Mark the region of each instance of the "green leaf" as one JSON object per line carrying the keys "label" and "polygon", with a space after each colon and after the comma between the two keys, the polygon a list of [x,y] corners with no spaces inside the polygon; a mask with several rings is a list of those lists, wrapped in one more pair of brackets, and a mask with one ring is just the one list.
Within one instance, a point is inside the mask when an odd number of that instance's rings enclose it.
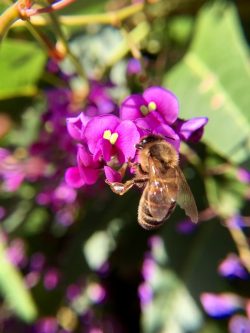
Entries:
{"label": "green leaf", "polygon": [[7,258],[6,253],[4,246],[2,242],[0,242],[0,288],[3,295],[9,307],[23,320],[27,322],[30,322],[34,320],[37,314],[36,308],[30,293],[25,285],[25,284],[20,273],[10,262]]}
{"label": "green leaf", "polygon": [[173,270],[168,267],[168,254],[162,240],[158,237],[157,244],[151,253],[155,265],[151,264],[151,270],[150,279],[145,282],[147,286],[152,292],[154,296],[152,300],[143,306],[142,319],[143,332],[148,333],[162,332],[181,333],[188,331],[196,331],[202,325],[202,314],[188,290],[184,284]]}
{"label": "green leaf", "polygon": [[217,2],[212,6],[207,6],[201,11],[197,21],[196,32],[189,50],[183,60],[172,69],[165,77],[164,84],[174,91],[179,98],[182,107],[180,116],[184,118],[199,116],[207,116],[210,120],[205,130],[204,141],[218,153],[233,162],[240,163],[248,159],[250,154],[250,115],[249,108],[250,70],[247,47],[239,27],[240,25],[235,7],[230,3]]}
{"label": "green leaf", "polygon": [[0,71],[1,75],[0,86],[0,99],[16,96],[32,96],[37,92],[36,83],[42,73],[46,57],[42,50],[40,49],[33,43],[25,41],[15,41],[17,40],[6,39],[2,44],[0,50]]}

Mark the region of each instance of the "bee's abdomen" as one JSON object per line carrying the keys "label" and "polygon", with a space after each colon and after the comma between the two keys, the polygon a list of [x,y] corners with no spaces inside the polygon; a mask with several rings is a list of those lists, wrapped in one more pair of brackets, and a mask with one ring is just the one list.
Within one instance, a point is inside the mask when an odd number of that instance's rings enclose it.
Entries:
{"label": "bee's abdomen", "polygon": [[151,215],[147,204],[141,205],[142,204],[139,205],[138,214],[138,223],[145,229],[150,230],[155,229],[161,226],[169,217],[172,213],[176,206],[176,202],[174,201],[170,203],[167,213],[163,219],[158,219],[155,217],[154,217]]}

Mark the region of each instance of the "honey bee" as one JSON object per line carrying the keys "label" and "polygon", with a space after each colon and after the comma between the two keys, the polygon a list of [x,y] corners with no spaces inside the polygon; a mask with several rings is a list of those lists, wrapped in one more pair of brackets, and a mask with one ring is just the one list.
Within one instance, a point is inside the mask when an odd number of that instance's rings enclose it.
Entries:
{"label": "honey bee", "polygon": [[178,154],[173,146],[160,135],[150,135],[142,138],[136,146],[138,153],[138,163],[131,164],[135,169],[135,177],[123,183],[105,181],[109,184],[112,191],[117,194],[122,195],[135,185],[144,189],[139,203],[138,214],[138,222],[143,228],[148,230],[160,227],[170,216],[176,207],[177,202],[195,224],[198,220],[198,214],[196,204],[192,193],[183,173],[179,167],[179,163]]}

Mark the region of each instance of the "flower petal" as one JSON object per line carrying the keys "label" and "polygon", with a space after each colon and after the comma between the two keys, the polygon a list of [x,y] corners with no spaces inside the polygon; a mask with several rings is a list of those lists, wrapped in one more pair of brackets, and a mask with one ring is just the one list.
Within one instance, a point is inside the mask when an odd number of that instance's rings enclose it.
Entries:
{"label": "flower petal", "polygon": [[67,169],[65,175],[65,180],[67,184],[68,185],[74,188],[79,188],[84,185],[84,182],[80,174],[79,168],[77,167],[71,167]]}
{"label": "flower petal", "polygon": [[206,124],[207,124],[208,120],[208,118],[204,117],[196,117],[189,120],[185,121],[178,119],[174,125],[175,128],[178,133],[182,139],[187,141],[198,142],[201,138],[203,133],[203,129]]}
{"label": "flower petal", "polygon": [[116,147],[121,151],[123,155],[125,160],[124,161],[120,160],[120,163],[127,162],[129,158],[133,158],[135,156],[136,150],[135,145],[139,142],[140,138],[140,135],[135,124],[132,121],[126,120],[122,122],[121,122],[119,126],[115,129],[118,134],[118,138],[116,143]]}
{"label": "flower petal", "polygon": [[78,116],[74,117],[69,117],[66,119],[66,123],[68,132],[72,138],[79,141],[82,139],[83,131],[84,128],[89,120],[89,117],[86,116],[82,113],[81,112]]}
{"label": "flower petal", "polygon": [[120,122],[119,118],[113,115],[101,115],[103,116],[99,116],[95,117],[89,121],[85,129],[84,134],[87,141],[88,146],[91,153],[94,153],[98,140],[103,137],[103,134],[105,130],[110,130],[112,133]]}
{"label": "flower petal", "polygon": [[143,97],[146,101],[148,105],[151,101],[155,103],[157,107],[157,111],[162,115],[167,123],[170,124],[174,123],[178,116],[179,110],[179,105],[178,101],[176,97],[173,93],[166,89],[161,87],[155,87],[151,87],[145,90],[144,94],[143,92]]}
{"label": "flower petal", "polygon": [[250,319],[242,315],[235,315],[231,317],[229,321],[229,332],[232,333],[250,333]]}
{"label": "flower petal", "polygon": [[79,144],[78,147],[77,154],[77,158],[78,164],[81,164],[85,166],[85,167],[89,167],[96,168],[98,167],[98,162],[97,162],[93,160],[93,156],[84,145]]}
{"label": "flower petal", "polygon": [[200,297],[200,299],[205,311],[212,317],[218,318],[223,317],[229,316],[236,311],[242,308],[243,304],[242,299],[238,296],[234,294],[230,293],[215,294],[211,293],[202,293]]}
{"label": "flower petal", "polygon": [[101,143],[102,154],[104,161],[109,162],[113,154],[114,155],[115,153],[114,148],[112,144],[107,140],[102,138]]}
{"label": "flower petal", "polygon": [[121,176],[119,172],[108,166],[104,166],[104,172],[107,180],[111,182],[120,182],[121,180]]}
{"label": "flower petal", "polygon": [[142,114],[140,110],[140,107],[147,104],[141,94],[135,94],[128,96],[122,103],[120,109],[120,118],[123,120],[134,120],[142,117]]}
{"label": "flower petal", "polygon": [[99,169],[95,169],[86,167],[81,167],[80,169],[80,173],[83,180],[85,184],[90,185],[95,184],[99,176],[100,171]]}
{"label": "flower petal", "polygon": [[240,259],[236,254],[232,253],[231,253],[227,255],[227,256],[220,264],[218,268],[219,273],[224,277],[233,278],[247,279],[249,278],[249,274],[243,265],[243,264]]}

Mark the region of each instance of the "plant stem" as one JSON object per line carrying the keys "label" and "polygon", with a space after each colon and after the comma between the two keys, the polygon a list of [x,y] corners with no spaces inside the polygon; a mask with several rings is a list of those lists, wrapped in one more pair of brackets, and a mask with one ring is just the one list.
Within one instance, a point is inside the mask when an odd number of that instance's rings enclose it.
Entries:
{"label": "plant stem", "polygon": [[57,61],[61,59],[62,59],[63,56],[56,48],[46,37],[43,33],[30,23],[31,22],[27,20],[26,22],[26,26],[30,32],[50,57]]}
{"label": "plant stem", "polygon": [[0,17],[0,43],[8,31],[10,27],[14,22],[20,18],[20,16],[18,8],[17,3],[14,3],[4,11]]}
{"label": "plant stem", "polygon": [[65,51],[65,56],[66,54],[74,65],[77,73],[83,79],[84,85],[83,90],[84,88],[84,94],[88,95],[87,94],[89,89],[86,75],[84,69],[76,55],[72,52],[67,40],[61,27],[60,22],[54,12],[48,13],[50,18],[55,32],[58,36],[60,44],[64,47],[63,54]]}
{"label": "plant stem", "polygon": [[[60,24],[70,27],[76,26],[80,26],[92,24],[106,24],[117,25],[122,21],[135,14],[142,11],[144,7],[144,3],[137,3],[115,11],[111,11],[106,13],[87,15],[76,15],[58,16],[58,20]],[[31,23],[36,26],[47,26],[48,24],[47,20],[43,16],[38,15],[30,18]],[[20,21],[16,22],[12,27],[22,26],[26,23],[20,20]]]}
{"label": "plant stem", "polygon": [[248,242],[246,237],[244,233],[239,226],[237,229],[236,227],[232,227],[228,226],[229,231],[234,241],[236,246],[239,253],[240,258],[248,271],[249,273],[250,271],[250,250]]}

